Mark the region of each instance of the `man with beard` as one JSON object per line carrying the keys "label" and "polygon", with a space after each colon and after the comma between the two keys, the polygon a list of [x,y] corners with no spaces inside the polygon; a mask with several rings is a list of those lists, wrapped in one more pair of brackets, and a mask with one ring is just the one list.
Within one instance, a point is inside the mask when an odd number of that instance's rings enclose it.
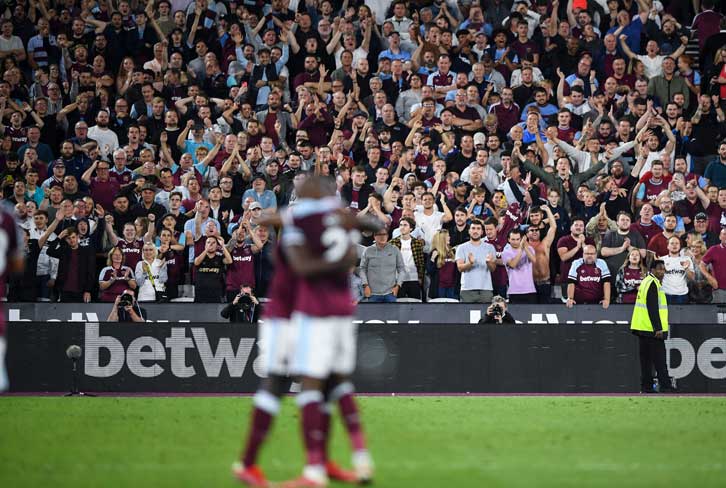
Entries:
{"label": "man with beard", "polygon": [[571,266],[568,274],[567,297],[566,307],[571,308],[576,304],[601,304],[605,310],[609,307],[611,296],[610,274],[606,263],[597,257],[595,245],[585,245],[583,249],[583,257],[574,261]]}
{"label": "man with beard", "polygon": [[514,97],[512,89],[508,87],[504,87],[501,92],[501,102],[493,104],[489,109],[489,113],[496,115],[499,127],[504,133],[508,133],[513,126],[519,122],[520,116],[520,106],[514,103]]}
{"label": "man with beard", "polygon": [[685,228],[683,220],[680,216],[674,214],[673,209],[673,201],[670,194],[662,194],[656,202],[661,207],[661,213],[654,216],[653,221],[657,226],[663,227],[663,223],[665,218],[670,215],[674,215],[677,219],[676,234],[680,236],[685,233]]}
{"label": "man with beard", "polygon": [[650,203],[657,207],[657,200],[659,195],[665,190],[667,190],[670,177],[667,177],[664,173],[663,163],[657,160],[652,162],[651,171],[651,178],[643,182],[639,188],[636,198],[636,208],[641,206],[645,203]]}
{"label": "man with beard", "polygon": [[655,254],[656,257],[664,256],[668,255],[668,242],[670,238],[677,235],[676,231],[677,225],[677,217],[673,213],[664,218],[662,232],[657,234],[648,241],[647,249]]}
{"label": "man with beard", "polygon": [[75,150],[74,145],[70,140],[66,140],[62,144],[60,149],[61,157],[50,164],[49,171],[52,172],[53,167],[60,162],[65,168],[65,174],[74,176],[80,180],[83,174],[91,163],[91,161],[82,153],[76,153]]}
{"label": "man with beard", "polygon": [[330,91],[331,83],[328,75],[324,68],[321,71],[317,58],[313,55],[308,54],[305,58],[304,65],[304,72],[300,73],[293,79],[292,90],[294,90],[299,86],[303,85],[309,88],[316,89],[321,85],[321,77],[325,72],[325,77],[322,81],[322,91]]}
{"label": "man with beard", "polygon": [[281,143],[286,143],[289,135],[294,131],[294,126],[290,112],[282,110],[281,97],[279,91],[270,91],[267,97],[267,109],[256,112],[256,117],[261,127],[265,128],[265,134],[272,138],[275,147],[279,147]]}
{"label": "man with beard", "polygon": [[106,159],[117,149],[119,148],[119,142],[118,137],[109,127],[110,113],[105,110],[100,110],[96,117],[96,125],[88,129],[88,137],[98,142],[99,151],[101,158]]}
{"label": "man with beard", "polygon": [[396,119],[396,113],[392,104],[388,103],[383,106],[381,112],[382,116],[380,121],[373,127],[377,134],[386,129],[390,131],[391,138],[390,141],[393,142],[397,141],[404,142],[410,130],[406,126]]}
{"label": "man with beard", "polygon": [[686,231],[693,231],[694,219],[697,214],[705,212],[705,210],[710,204],[708,197],[699,186],[697,180],[694,179],[690,181],[686,180],[685,189],[685,198],[675,203],[674,209],[674,213],[681,218],[685,226]]}
{"label": "man with beard", "polygon": [[458,246],[456,252],[456,265],[461,274],[461,290],[460,295],[462,303],[487,303],[491,301],[493,295],[492,274],[496,267],[496,251],[492,245],[482,241],[483,228],[481,220],[473,220],[469,227],[470,240]]}
{"label": "man with beard", "polygon": [[279,71],[276,65],[272,64],[270,50],[266,48],[263,48],[258,51],[259,64],[255,64],[250,75],[248,99],[255,107],[261,107],[268,101],[268,97],[271,92],[271,88],[279,85]]}
{"label": "man with beard", "polygon": [[617,217],[617,230],[608,230],[603,238],[600,252],[607,265],[613,280],[627,258],[630,252],[634,248],[639,249],[642,259],[646,258],[645,242],[643,238],[637,231],[632,229],[630,213],[620,212]]}
{"label": "man with beard", "polygon": [[563,297],[567,297],[567,277],[571,266],[574,260],[582,257],[583,249],[585,245],[595,246],[594,239],[585,236],[584,232],[585,228],[585,219],[579,215],[572,218],[570,228],[570,234],[559,239],[557,243],[557,251],[561,261],[560,272],[560,282],[562,285],[562,293]]}
{"label": "man with beard", "polygon": [[352,75],[349,75],[344,78],[344,91],[347,93],[353,92],[355,85],[359,88],[358,100],[362,100],[370,96],[372,93],[370,86],[370,81],[372,77],[369,66],[368,60],[365,58],[360,58],[356,64],[356,68]]}

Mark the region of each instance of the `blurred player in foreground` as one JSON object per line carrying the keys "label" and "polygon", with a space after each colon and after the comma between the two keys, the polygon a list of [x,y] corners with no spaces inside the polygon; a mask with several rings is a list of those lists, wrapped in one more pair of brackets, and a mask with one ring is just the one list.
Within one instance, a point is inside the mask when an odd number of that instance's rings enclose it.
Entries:
{"label": "blurred player in foreground", "polygon": [[[14,208],[0,204],[0,290],[4,291],[9,273],[22,273],[24,265],[23,250],[24,248],[22,232],[16,223],[14,216]],[[6,391],[9,386],[5,363],[6,344],[5,333],[6,325],[4,315],[0,310],[0,392]]]}
{"label": "blurred player in foreground", "polygon": [[[301,412],[303,436],[306,454],[306,465],[300,478],[281,484],[286,488],[327,486],[328,479],[347,482],[369,482],[372,477],[372,461],[366,447],[353,394],[353,386],[349,378],[355,368],[356,330],[353,320],[354,307],[348,284],[349,271],[356,261],[355,243],[358,238],[357,228],[372,229],[377,226],[360,221],[342,209],[336,196],[334,182],[320,178],[310,178],[300,189],[298,203],[280,216],[284,227],[281,241],[283,246],[272,282],[270,298],[260,330],[261,357],[268,374],[255,396],[251,430],[241,465],[234,467],[237,478],[250,486],[268,486],[266,479],[255,463],[257,453],[268,432],[273,416],[279,411],[280,399],[285,390],[284,376],[288,374],[301,378],[302,390],[296,399]],[[326,448],[330,427],[330,409],[333,402],[338,404],[353,447],[353,473],[343,470],[327,459]]]}

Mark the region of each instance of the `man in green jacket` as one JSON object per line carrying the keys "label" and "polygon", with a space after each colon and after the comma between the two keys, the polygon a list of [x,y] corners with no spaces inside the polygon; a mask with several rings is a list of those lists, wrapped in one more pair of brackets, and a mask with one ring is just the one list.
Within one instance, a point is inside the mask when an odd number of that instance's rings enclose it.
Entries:
{"label": "man in green jacket", "polygon": [[569,201],[566,197],[567,193],[567,189],[572,188],[575,192],[581,183],[586,182],[593,177],[605,167],[608,162],[601,161],[593,165],[587,170],[581,173],[575,174],[571,174],[571,164],[569,158],[565,157],[561,157],[556,161],[555,172],[551,173],[546,172],[542,167],[534,165],[530,160],[522,160],[522,168],[537,177],[549,187],[558,189],[560,193],[560,203],[569,213],[571,209]]}
{"label": "man in green jacket", "polygon": [[661,75],[652,77],[649,82],[647,91],[648,95],[657,97],[662,107],[664,107],[673,100],[673,95],[677,93],[683,93],[685,101],[683,107],[684,112],[687,112],[689,105],[690,94],[688,86],[685,79],[675,73],[676,63],[672,57],[666,57],[663,62],[662,66],[663,74]]}

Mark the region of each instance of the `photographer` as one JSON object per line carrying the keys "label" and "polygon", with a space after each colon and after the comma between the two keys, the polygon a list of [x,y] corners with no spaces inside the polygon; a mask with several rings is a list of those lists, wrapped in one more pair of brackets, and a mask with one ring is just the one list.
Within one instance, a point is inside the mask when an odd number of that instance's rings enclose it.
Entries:
{"label": "photographer", "polygon": [[507,310],[507,304],[504,298],[498,295],[493,297],[491,305],[487,309],[485,317],[481,318],[478,324],[498,324],[509,323],[514,324],[515,320],[511,314]]}
{"label": "photographer", "polygon": [[139,305],[135,298],[134,290],[126,289],[122,294],[117,297],[107,319],[108,322],[145,322],[145,312]]}
{"label": "photographer", "polygon": [[232,302],[225,306],[220,313],[223,318],[228,319],[232,323],[257,323],[259,316],[259,301],[254,295],[250,286],[244,284],[240,286],[240,291],[235,297]]}

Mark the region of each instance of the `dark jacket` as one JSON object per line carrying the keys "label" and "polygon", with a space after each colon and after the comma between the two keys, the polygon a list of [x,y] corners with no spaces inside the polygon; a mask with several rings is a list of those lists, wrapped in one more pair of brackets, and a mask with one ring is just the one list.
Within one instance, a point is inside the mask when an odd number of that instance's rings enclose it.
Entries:
{"label": "dark jacket", "polygon": [[220,314],[223,318],[227,319],[232,323],[246,323],[253,324],[258,322],[260,310],[260,305],[252,305],[251,309],[246,310],[238,304],[235,304],[230,302],[221,310]]}
{"label": "dark jacket", "polygon": [[[370,185],[364,184],[359,191],[358,206],[359,204],[358,210],[364,209],[368,204],[368,200],[369,196],[373,193],[373,189]],[[349,207],[352,200],[353,188],[352,181],[342,187],[341,192],[341,197],[346,203]]]}
{"label": "dark jacket", "polygon": [[[497,323],[493,315],[486,314],[478,323],[481,324],[497,324]],[[502,323],[512,324],[516,323],[512,315],[508,311],[507,310],[502,318]]]}
{"label": "dark jacket", "polygon": [[64,284],[70,273],[78,274],[79,286],[82,292],[92,292],[97,284],[97,278],[95,268],[95,250],[91,247],[78,247],[79,256],[77,269],[70,269],[70,256],[72,251],[69,245],[62,239],[56,239],[48,244],[47,255],[59,259],[59,265],[56,283],[56,290],[63,290]]}
{"label": "dark jacket", "polygon": [[263,75],[265,75],[267,81],[278,81],[279,77],[274,64],[271,63],[266,65],[257,64],[253,67],[248,86],[248,90],[247,101],[254,107],[256,104],[258,93],[258,88],[255,86],[258,81],[263,80]]}

